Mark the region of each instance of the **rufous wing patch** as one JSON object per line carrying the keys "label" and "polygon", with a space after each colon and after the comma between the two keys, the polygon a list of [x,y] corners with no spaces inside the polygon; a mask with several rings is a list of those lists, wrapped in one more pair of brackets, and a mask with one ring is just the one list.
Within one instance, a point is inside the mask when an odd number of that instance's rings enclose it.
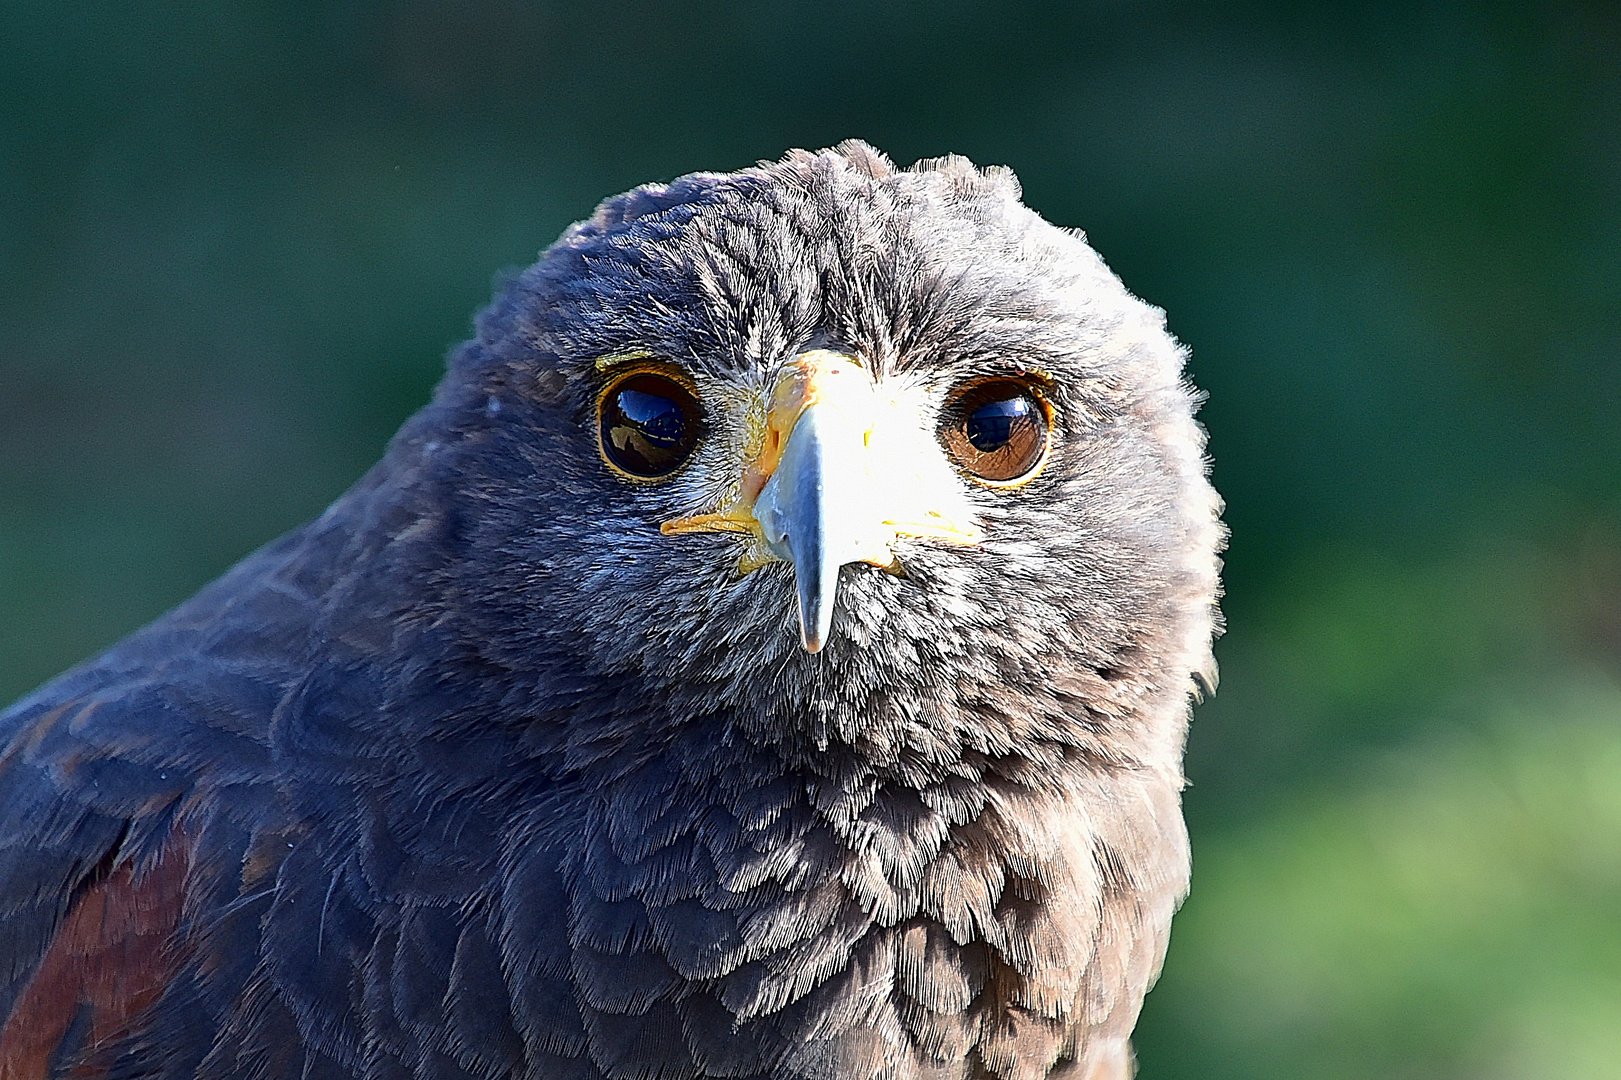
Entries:
{"label": "rufous wing patch", "polygon": [[179,967],[184,950],[178,934],[191,855],[190,841],[178,829],[168,840],[157,862],[141,871],[129,863],[116,866],[82,892],[66,916],[28,984],[0,1030],[0,1080],[41,1080],[64,1070],[79,1080],[93,1080],[105,1072],[107,1050],[135,1031],[145,1013],[158,1001]]}

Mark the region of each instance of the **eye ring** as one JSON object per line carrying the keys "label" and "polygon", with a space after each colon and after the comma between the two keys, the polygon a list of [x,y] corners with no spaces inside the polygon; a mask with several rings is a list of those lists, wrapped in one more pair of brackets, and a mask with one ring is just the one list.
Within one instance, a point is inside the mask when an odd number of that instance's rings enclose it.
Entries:
{"label": "eye ring", "polygon": [[597,428],[599,453],[611,471],[634,482],[662,481],[677,472],[690,458],[702,433],[704,413],[690,382],[662,370],[642,368],[610,381],[597,399]]}
{"label": "eye ring", "polygon": [[1035,387],[1020,378],[996,377],[968,382],[956,390],[943,411],[939,439],[956,466],[977,483],[994,488],[1022,487],[1040,473],[1050,455],[1053,424],[1051,406]]}

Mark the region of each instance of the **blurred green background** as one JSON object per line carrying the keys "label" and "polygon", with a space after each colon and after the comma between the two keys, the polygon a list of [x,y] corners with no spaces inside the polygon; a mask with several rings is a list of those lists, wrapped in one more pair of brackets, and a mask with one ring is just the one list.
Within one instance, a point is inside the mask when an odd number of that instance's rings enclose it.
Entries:
{"label": "blurred green background", "polygon": [[223,0],[138,4],[91,0],[0,2],[0,699],[8,700],[166,609],[255,546],[315,513],[362,471],[428,391],[500,267],[523,264],[599,198],[637,183],[863,136],[902,162],[950,151],[1017,169],[1032,207],[1082,229],[1134,290],[1166,310],[1192,354],[1232,531],[1221,693],[1198,712],[1188,757],[1196,884],[1139,1031],[1145,1078],[1621,1078],[1621,13],[1614,4],[965,3],[549,3],[532,0]]}

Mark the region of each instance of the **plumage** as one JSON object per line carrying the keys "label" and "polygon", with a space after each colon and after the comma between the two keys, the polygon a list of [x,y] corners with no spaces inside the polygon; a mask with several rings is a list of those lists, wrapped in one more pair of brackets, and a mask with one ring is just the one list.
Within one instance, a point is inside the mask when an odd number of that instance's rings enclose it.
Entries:
{"label": "plumage", "polygon": [[1220,529],[1182,356],[1159,312],[1130,295],[1084,242],[1024,208],[1013,174],[949,157],[900,170],[860,143],[726,175],[697,174],[612,198],[501,288],[425,409],[405,425],[380,463],[319,519],[259,551],[178,609],[0,715],[0,1077],[497,1078],[1125,1077],[1130,1033],[1188,881],[1180,760],[1191,694],[1210,683]]}

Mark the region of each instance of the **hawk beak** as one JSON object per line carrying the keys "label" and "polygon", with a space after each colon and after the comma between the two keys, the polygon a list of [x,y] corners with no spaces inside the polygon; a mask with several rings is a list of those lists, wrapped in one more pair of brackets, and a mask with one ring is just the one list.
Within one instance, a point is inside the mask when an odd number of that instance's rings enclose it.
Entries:
{"label": "hawk beak", "polygon": [[[830,636],[841,567],[856,562],[890,569],[898,565],[892,546],[898,537],[927,537],[955,544],[977,544],[983,537],[962,506],[956,514],[942,513],[928,493],[939,490],[921,474],[932,470],[917,463],[917,450],[897,434],[918,427],[917,417],[907,424],[900,403],[885,399],[871,375],[852,356],[816,349],[799,356],[776,388],[767,412],[762,449],[742,475],[739,500],[727,511],[664,522],[660,530],[667,534],[718,531],[748,533],[756,539],[755,549],[744,556],[743,570],[777,560],[792,564],[796,579],[801,640],[807,652],[818,653]],[[940,461],[930,433],[925,453]]]}
{"label": "hawk beak", "polygon": [[879,487],[871,473],[872,463],[858,418],[830,403],[818,402],[804,408],[792,430],[780,462],[761,491],[753,509],[767,548],[775,557],[793,564],[797,585],[801,639],[806,651],[818,652],[830,634],[840,569],[849,562],[867,562],[884,567],[895,560],[889,546],[895,531],[882,528],[883,514],[872,502]]}

